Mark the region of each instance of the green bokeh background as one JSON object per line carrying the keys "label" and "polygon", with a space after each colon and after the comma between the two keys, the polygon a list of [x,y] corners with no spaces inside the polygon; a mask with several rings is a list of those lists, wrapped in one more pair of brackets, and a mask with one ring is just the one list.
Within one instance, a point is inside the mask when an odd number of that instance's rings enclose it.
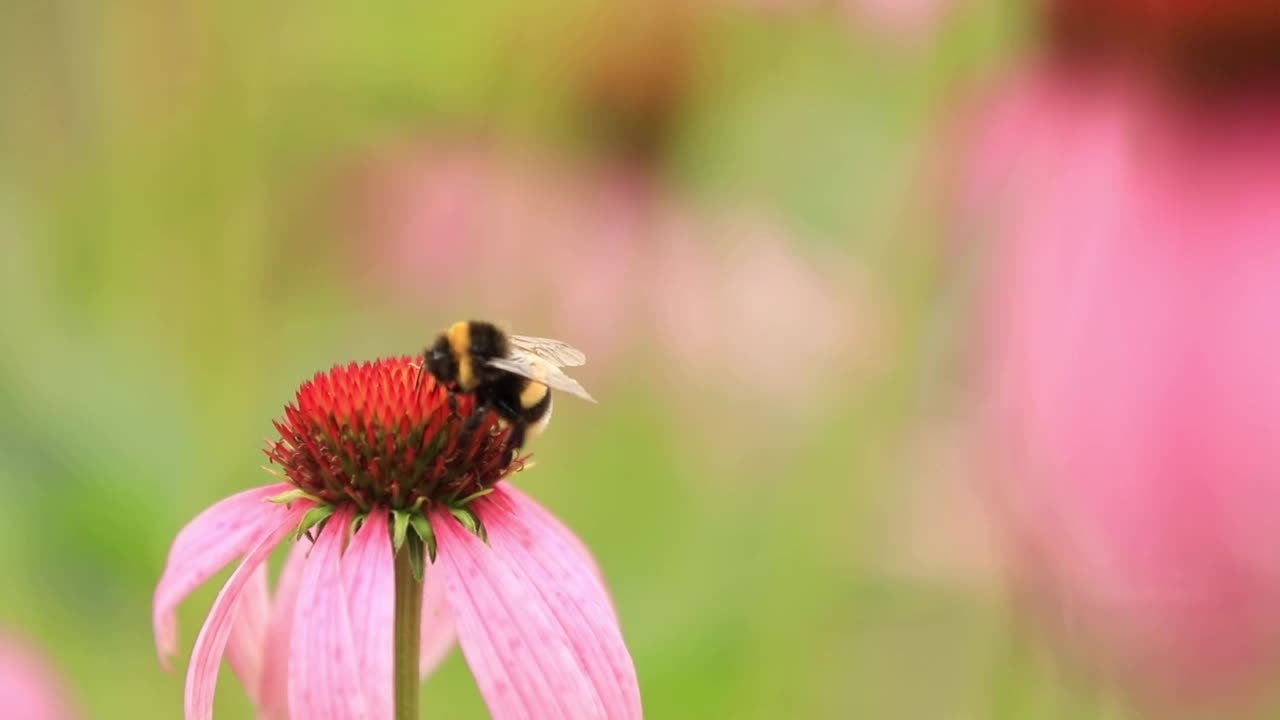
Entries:
{"label": "green bokeh background", "polygon": [[[334,213],[333,170],[390,138],[474,128],[570,158],[588,154],[557,46],[576,40],[588,8],[549,2],[390,3],[8,2],[0,28],[0,483],[0,622],[38,643],[63,674],[76,703],[89,718],[172,718],[180,715],[185,656],[225,572],[183,605],[180,671],[165,675],[155,663],[149,601],[172,537],[186,521],[218,498],[263,482],[261,444],[300,380],[337,362],[415,351],[443,323],[469,313],[466,293],[441,297],[425,313],[350,280],[345,263],[355,239]],[[946,282],[933,158],[965,96],[1018,59],[1027,34],[1015,2],[959,2],[931,36],[897,37],[822,9],[774,14],[721,6],[697,29],[694,89],[663,157],[661,181],[691,203],[750,203],[800,229],[797,240],[871,271],[887,324],[881,363],[832,376],[825,403],[800,414],[759,412],[757,432],[684,431],[703,416],[685,397],[707,397],[664,371],[665,358],[637,338],[627,359],[599,372],[592,387],[601,405],[565,408],[536,448],[539,467],[520,482],[575,529],[598,554],[616,598],[651,718],[993,718],[1113,716],[1102,699],[1076,689],[1021,637],[1000,597],[893,573],[881,558],[897,536],[889,511],[904,480],[914,426],[939,404],[938,298]],[[423,688],[424,717],[482,718],[485,708],[457,652]],[[216,707],[219,718],[252,716],[234,676],[224,669]],[[476,298],[494,277],[476,272]]]}

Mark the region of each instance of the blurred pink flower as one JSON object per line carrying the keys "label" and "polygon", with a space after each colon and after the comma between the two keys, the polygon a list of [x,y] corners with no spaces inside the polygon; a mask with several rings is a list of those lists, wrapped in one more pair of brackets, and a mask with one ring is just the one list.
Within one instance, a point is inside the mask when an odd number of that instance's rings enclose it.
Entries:
{"label": "blurred pink flower", "polygon": [[[649,294],[652,330],[660,346],[686,378],[713,379],[724,387],[750,387],[756,400],[778,409],[811,401],[832,375],[849,368],[854,359],[847,350],[858,340],[866,340],[875,332],[867,313],[871,303],[865,284],[852,272],[840,276],[807,263],[791,248],[792,239],[777,225],[745,214],[706,218],[667,230],[651,249],[651,276],[662,279],[660,288]],[[862,343],[859,351],[870,352],[870,343]]]}
{"label": "blurred pink flower", "polygon": [[989,222],[985,373],[1004,512],[1012,523],[1022,569],[1038,592],[1046,621],[1071,624],[1064,638],[1151,697],[1212,700],[1251,690],[1280,659],[1280,396],[1280,255],[1280,88],[1200,96],[1124,68],[1062,66],[1035,70],[1006,89],[986,119],[973,170],[972,209]]}
{"label": "blurred pink flower", "polygon": [[0,705],[3,709],[3,716],[25,720],[69,720],[79,716],[72,709],[68,700],[64,684],[45,658],[27,643],[8,633],[2,633],[0,637]]}
{"label": "blurred pink flower", "polygon": [[[888,491],[886,510],[880,513],[883,545],[874,555],[885,571],[914,582],[945,586],[948,590],[961,589],[977,595],[993,596],[1003,591],[1002,580],[1006,570],[992,523],[988,493],[976,474],[979,427],[968,412],[955,417],[936,417],[919,424],[901,450],[901,477]],[[850,556],[850,562],[865,563],[865,558]],[[865,533],[865,528],[856,526],[855,532]]]}
{"label": "blurred pink flower", "polygon": [[543,335],[557,333],[590,350],[594,368],[621,350],[635,275],[627,270],[635,265],[650,216],[651,195],[644,177],[620,169],[586,177],[515,152],[499,154],[479,145],[441,143],[410,149],[398,148],[373,161],[362,184],[364,231],[372,248],[361,247],[358,254],[373,261],[365,270],[370,282],[380,287],[389,282],[394,293],[412,302],[439,304],[441,298],[466,297],[468,306],[458,311],[470,317],[509,318],[548,314],[554,330],[536,330]]}
{"label": "blurred pink flower", "polygon": [[932,37],[951,7],[956,4],[956,0],[845,0],[841,4],[844,10],[852,20],[870,28],[887,32],[900,39],[926,39]]}
{"label": "blurred pink flower", "polygon": [[[518,466],[510,463],[505,431],[494,431],[492,423],[464,431],[475,399],[458,395],[458,412],[451,412],[445,389],[421,373],[413,358],[399,358],[336,368],[304,384],[276,427],[282,437],[268,445],[267,455],[282,468],[288,482],[249,490],[218,502],[191,521],[176,538],[154,596],[153,619],[157,650],[164,666],[177,647],[176,607],[186,596],[237,557],[244,558],[220,592],[197,639],[187,677],[185,708],[187,720],[211,717],[217,674],[224,652],[264,717],[313,719],[390,718],[393,713],[393,657],[396,584],[391,516],[399,516],[398,538],[421,543],[434,562],[425,567],[422,654],[424,675],[449,650],[455,633],[493,717],[640,718],[641,708],[635,672],[608,595],[586,547],[545,509],[501,479]],[[312,547],[291,552],[272,604],[263,562],[285,537],[305,530],[318,536]]]}
{"label": "blurred pink flower", "polygon": [[[497,149],[442,144],[395,154],[375,163],[364,184],[367,229],[370,283],[390,282],[396,295],[425,304],[457,295],[474,304],[459,312],[502,320],[551,314],[551,328],[527,331],[563,337],[588,350],[596,370],[631,342],[656,348],[683,384],[691,378],[734,386],[745,381],[762,391],[758,400],[784,403],[807,399],[804,383],[853,366],[877,351],[875,305],[867,280],[847,258],[838,266],[818,266],[797,252],[797,239],[756,211],[708,212],[689,208],[667,194],[651,176],[626,164],[574,167]],[[787,370],[797,363],[811,369],[798,378]]]}
{"label": "blurred pink flower", "polygon": [[736,4],[773,11],[788,11],[819,12],[833,7],[840,13],[841,19],[860,29],[881,34],[894,41],[917,44],[932,38],[952,7],[958,4],[957,0],[837,0],[833,2],[826,0],[733,0]]}

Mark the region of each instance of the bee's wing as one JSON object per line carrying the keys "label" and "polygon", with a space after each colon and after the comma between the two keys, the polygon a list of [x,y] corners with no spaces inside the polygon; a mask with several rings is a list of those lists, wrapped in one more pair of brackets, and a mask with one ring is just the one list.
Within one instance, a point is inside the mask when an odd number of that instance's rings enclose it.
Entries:
{"label": "bee's wing", "polygon": [[538,357],[558,367],[576,367],[584,365],[587,359],[583,352],[562,341],[549,338],[517,335],[508,335],[509,340],[514,349],[526,354]]}
{"label": "bee's wing", "polygon": [[507,358],[496,358],[488,360],[486,364],[491,367],[518,375],[542,384],[553,390],[565,392],[592,402],[596,402],[592,396],[575,380],[564,373],[557,367],[541,357],[519,353]]}

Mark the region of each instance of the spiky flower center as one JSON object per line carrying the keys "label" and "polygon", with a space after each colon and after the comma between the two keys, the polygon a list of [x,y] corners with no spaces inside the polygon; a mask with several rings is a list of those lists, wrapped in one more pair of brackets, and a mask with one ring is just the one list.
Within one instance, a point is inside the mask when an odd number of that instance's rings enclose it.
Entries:
{"label": "spiky flower center", "polygon": [[498,425],[496,416],[473,417],[476,403],[470,395],[451,395],[428,374],[422,372],[417,358],[403,357],[335,367],[303,383],[294,402],[286,406],[284,418],[273,422],[281,438],[267,441],[266,454],[298,490],[329,506],[352,502],[363,513],[376,506],[423,514],[434,505],[456,508],[483,493],[519,464],[511,462],[507,428]]}

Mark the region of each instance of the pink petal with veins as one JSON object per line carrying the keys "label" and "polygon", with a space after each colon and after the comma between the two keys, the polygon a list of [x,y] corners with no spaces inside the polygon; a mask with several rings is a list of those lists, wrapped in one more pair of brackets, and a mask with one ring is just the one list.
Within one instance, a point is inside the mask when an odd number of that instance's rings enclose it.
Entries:
{"label": "pink petal with veins", "polygon": [[244,687],[249,697],[256,705],[260,700],[263,660],[266,631],[271,610],[269,594],[267,564],[258,565],[244,588],[236,611],[226,652],[228,662]]}
{"label": "pink petal with veins", "polygon": [[515,502],[522,506],[526,512],[543,524],[563,550],[590,568],[593,574],[603,583],[604,577],[596,559],[583,541],[548,510],[539,504],[510,482],[504,481],[497,484],[500,489]]}
{"label": "pink petal with veins", "polygon": [[295,501],[290,509],[280,505],[282,516],[277,516],[276,526],[265,530],[220,592],[215,601],[197,639],[188,671],[185,695],[185,717],[189,720],[205,720],[211,718],[215,687],[219,668],[242,592],[252,576],[274,549],[297,525],[312,505],[306,501]]}
{"label": "pink petal with veins", "polygon": [[507,557],[512,566],[524,570],[530,583],[540,591],[584,659],[586,667],[612,718],[641,718],[643,713],[634,665],[621,634],[619,623],[606,587],[593,560],[575,536],[546,510],[517,493],[500,490],[491,495],[485,505],[492,505],[492,512],[479,508],[487,528],[494,522],[511,525],[511,541],[490,541],[496,552]]}
{"label": "pink petal with veins", "polygon": [[201,513],[179,532],[171,548],[165,569],[153,595],[153,625],[159,662],[166,670],[170,669],[170,656],[176,651],[177,637],[176,607],[186,596],[237,557],[242,555],[272,528],[276,527],[289,512],[282,505],[265,502],[267,498],[292,489],[290,485],[278,484],[245,491],[220,501]]}
{"label": "pink petal with veins", "polygon": [[488,530],[488,547],[443,512],[432,517],[440,544],[438,563],[456,620],[460,644],[493,716],[497,719],[566,717],[581,718],[641,718],[642,713],[634,668],[604,588],[589,565],[573,554],[565,553],[561,533],[514,495],[501,488],[471,504]]}
{"label": "pink petal with veins", "polygon": [[259,708],[260,716],[265,720],[289,720],[288,703],[288,662],[294,614],[301,578],[312,543],[304,538],[295,543],[289,554],[277,585],[276,595],[266,631]]}
{"label": "pink petal with veins", "polygon": [[456,639],[455,623],[448,603],[442,574],[429,565],[425,571],[423,595],[419,669],[421,677],[425,679],[442,663],[454,646]]}
{"label": "pink petal with veins", "polygon": [[291,634],[288,688],[290,710],[293,716],[310,720],[353,720],[371,717],[353,634],[350,612],[342,580],[342,549],[354,512],[346,506],[337,509],[322,531],[304,567],[296,604]]}
{"label": "pink petal with veins", "polygon": [[395,570],[388,524],[388,514],[385,509],[375,508],[352,539],[342,562],[344,584],[347,590],[352,632],[356,647],[356,658],[360,673],[364,678],[370,714],[373,718],[391,718],[394,711],[394,686]]}

